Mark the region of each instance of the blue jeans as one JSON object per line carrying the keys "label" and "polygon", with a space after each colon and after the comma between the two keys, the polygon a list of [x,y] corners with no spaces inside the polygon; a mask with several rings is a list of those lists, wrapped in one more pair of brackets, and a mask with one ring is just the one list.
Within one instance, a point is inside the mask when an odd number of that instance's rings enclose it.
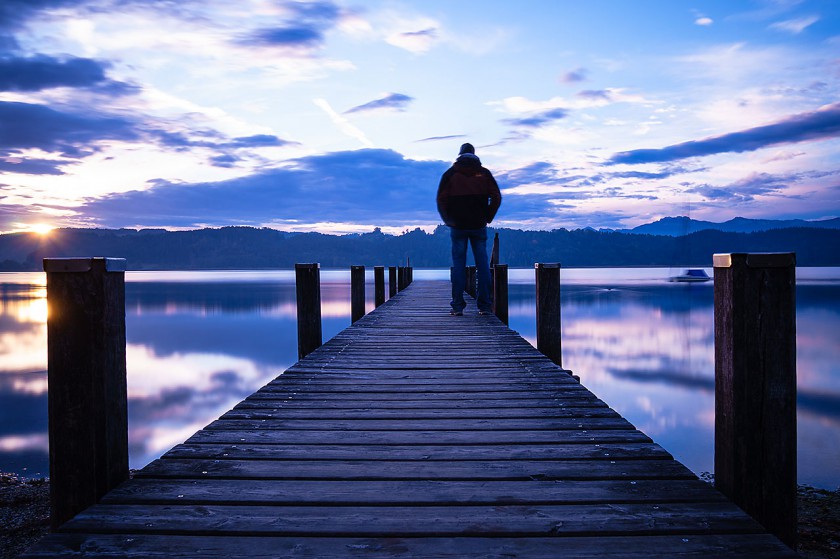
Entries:
{"label": "blue jeans", "polygon": [[486,245],[487,239],[487,231],[485,227],[478,229],[464,229],[450,228],[450,233],[452,244],[452,262],[453,266],[451,272],[452,294],[451,306],[454,311],[462,311],[467,306],[463,295],[466,287],[466,254],[468,240],[471,245],[475,263],[478,287],[477,292],[477,306],[480,311],[492,311],[492,300],[490,292],[490,271]]}

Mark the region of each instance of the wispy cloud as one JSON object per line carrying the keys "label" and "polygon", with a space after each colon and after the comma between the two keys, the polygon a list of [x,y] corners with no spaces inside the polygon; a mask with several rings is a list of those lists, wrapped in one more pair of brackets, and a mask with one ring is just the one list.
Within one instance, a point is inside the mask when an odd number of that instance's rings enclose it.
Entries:
{"label": "wispy cloud", "polygon": [[354,125],[346,118],[335,111],[325,99],[319,98],[312,101],[325,112],[340,131],[350,137],[357,139],[364,147],[371,148],[374,146],[373,142],[358,128]]}
{"label": "wispy cloud", "polygon": [[806,16],[804,17],[787,20],[774,23],[769,26],[772,29],[786,32],[794,34],[798,34],[815,23],[820,20],[820,16]]}
{"label": "wispy cloud", "polygon": [[690,157],[697,157],[723,153],[752,151],[770,146],[840,137],[840,103],[835,103],[811,112],[801,113],[773,123],[736,132],[677,144],[657,149],[641,149],[617,153],[607,160],[609,164],[626,163],[631,164],[672,161]]}
{"label": "wispy cloud", "polygon": [[579,83],[587,79],[588,70],[581,67],[574,70],[569,71],[564,74],[560,77],[560,81],[567,84]]}
{"label": "wispy cloud", "polygon": [[386,25],[395,30],[387,34],[385,38],[386,42],[394,46],[416,54],[424,54],[437,44],[441,35],[441,26],[437,21],[424,17],[409,19],[402,16],[388,16]]}
{"label": "wispy cloud", "polygon": [[503,119],[504,123],[514,127],[535,128],[560,120],[568,116],[568,111],[563,108],[555,108],[535,113],[529,116],[523,117]]}
{"label": "wispy cloud", "polygon": [[434,136],[416,140],[416,142],[429,142],[444,141],[456,139],[462,139],[468,136],[461,134],[457,134],[455,135]]}
{"label": "wispy cloud", "polygon": [[374,111],[385,109],[405,110],[410,103],[414,98],[405,94],[395,93],[391,93],[383,97],[357,106],[345,111],[345,114]]}

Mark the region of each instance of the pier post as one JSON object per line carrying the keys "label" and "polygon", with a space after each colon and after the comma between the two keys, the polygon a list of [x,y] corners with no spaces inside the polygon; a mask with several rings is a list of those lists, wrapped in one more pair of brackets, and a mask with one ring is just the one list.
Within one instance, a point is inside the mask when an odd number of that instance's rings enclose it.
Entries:
{"label": "pier post", "polygon": [[321,305],[320,298],[320,271],[318,263],[295,264],[296,282],[298,344],[298,355],[300,360],[322,345]]}
{"label": "pier post", "polygon": [[354,323],[365,315],[365,266],[351,266],[351,323]]}
{"label": "pier post", "polygon": [[398,275],[396,266],[389,266],[388,270],[389,280],[389,298],[394,297],[398,291]]}
{"label": "pier post", "polygon": [[48,383],[51,525],[54,530],[83,510],[94,504],[109,491],[129,477],[128,455],[125,308],[125,260],[116,258],[48,258],[42,261],[47,277],[48,322]]}
{"label": "pier post", "polygon": [[493,312],[505,325],[509,324],[508,284],[508,264],[496,264],[493,268]]}
{"label": "pier post", "polygon": [[560,302],[560,263],[555,263],[535,263],[536,303],[537,349],[562,368],[561,357],[561,325]]}
{"label": "pier post", "polygon": [[795,253],[757,254],[714,254],[715,406],[715,486],[786,544],[795,548],[797,531],[797,471],[795,298]]}
{"label": "pier post", "polygon": [[476,296],[476,266],[467,266],[466,275],[466,292],[475,299]]}
{"label": "pier post", "polygon": [[384,267],[385,266],[374,266],[374,300],[375,307],[381,306],[385,301]]}

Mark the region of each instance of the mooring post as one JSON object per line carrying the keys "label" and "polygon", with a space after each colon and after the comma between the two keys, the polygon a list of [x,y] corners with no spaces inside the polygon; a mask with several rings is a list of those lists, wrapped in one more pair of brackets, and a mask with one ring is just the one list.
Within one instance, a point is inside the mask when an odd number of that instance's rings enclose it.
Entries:
{"label": "mooring post", "polygon": [[398,284],[397,280],[398,276],[396,266],[389,266],[388,270],[389,280],[389,298],[394,297],[398,291]]}
{"label": "mooring post", "polygon": [[508,265],[496,263],[493,269],[493,312],[505,325],[509,324],[508,283]]}
{"label": "mooring post", "polygon": [[354,323],[365,315],[365,266],[351,266],[351,323]]}
{"label": "mooring post", "polygon": [[374,301],[375,307],[379,307],[380,305],[384,304],[385,300],[384,268],[384,266],[374,266]]}
{"label": "mooring post", "polygon": [[498,263],[499,265],[499,235],[497,231],[494,236],[491,253],[490,261],[489,265],[490,265],[491,272],[490,281],[491,281],[490,288],[491,293],[495,293],[495,274],[493,270]]}
{"label": "mooring post", "polygon": [[466,275],[467,280],[466,283],[466,292],[475,299],[476,295],[476,266],[467,266]]}
{"label": "mooring post", "polygon": [[398,266],[398,289],[401,291],[405,289],[408,285],[408,271],[407,267],[403,266]]}
{"label": "mooring post", "polygon": [[561,324],[560,301],[560,263],[555,263],[535,263],[536,303],[537,349],[562,368],[561,357]]}
{"label": "mooring post", "polygon": [[320,298],[320,271],[318,263],[295,264],[296,282],[298,344],[298,355],[300,360],[322,345],[321,305]]}
{"label": "mooring post", "polygon": [[797,475],[795,296],[795,253],[756,254],[714,254],[715,406],[715,486],[786,544],[795,548],[797,541]]}
{"label": "mooring post", "polygon": [[48,321],[48,419],[50,470],[51,525],[54,530],[83,510],[94,504],[109,491],[129,477],[128,454],[125,309],[125,260],[117,258],[49,258],[42,261],[47,278]]}

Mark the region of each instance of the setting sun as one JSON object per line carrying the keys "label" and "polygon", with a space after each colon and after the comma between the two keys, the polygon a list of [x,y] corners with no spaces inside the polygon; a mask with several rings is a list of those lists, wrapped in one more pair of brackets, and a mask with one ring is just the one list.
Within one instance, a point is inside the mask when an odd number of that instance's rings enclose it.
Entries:
{"label": "setting sun", "polygon": [[29,226],[29,231],[41,235],[46,235],[50,233],[54,228],[54,227],[49,224],[40,223],[34,224]]}

